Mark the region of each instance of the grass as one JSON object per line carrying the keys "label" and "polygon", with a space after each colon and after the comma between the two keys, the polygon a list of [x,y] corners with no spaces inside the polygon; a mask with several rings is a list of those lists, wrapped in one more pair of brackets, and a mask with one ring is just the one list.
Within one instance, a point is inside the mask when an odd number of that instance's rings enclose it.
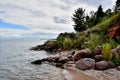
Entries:
{"label": "grass", "polygon": [[103,44],[102,47],[102,54],[103,58],[107,61],[110,61],[112,58],[112,53],[110,44],[106,43],[107,44]]}
{"label": "grass", "polygon": [[[120,54],[119,52],[117,56],[116,54],[116,58],[115,56],[113,59],[111,50],[115,48],[119,45],[120,45],[120,41],[117,41],[112,38],[111,37],[107,35],[107,31],[110,27],[118,25],[118,23],[117,25],[118,21],[120,21],[120,12],[116,13],[114,13],[109,16],[104,17],[101,21],[100,23],[93,27],[79,33],[63,33],[59,34],[59,35],[56,40],[57,41],[49,41],[45,43],[49,43],[54,44],[57,49],[61,48],[60,49],[68,50],[75,49],[79,50],[84,48],[88,48],[93,52],[96,47],[98,46],[102,46],[103,50],[102,48],[102,54],[103,58],[107,61],[110,61],[117,65],[119,65],[120,63]],[[89,36],[85,36],[86,32],[88,35]],[[120,26],[120,23],[119,24]]]}

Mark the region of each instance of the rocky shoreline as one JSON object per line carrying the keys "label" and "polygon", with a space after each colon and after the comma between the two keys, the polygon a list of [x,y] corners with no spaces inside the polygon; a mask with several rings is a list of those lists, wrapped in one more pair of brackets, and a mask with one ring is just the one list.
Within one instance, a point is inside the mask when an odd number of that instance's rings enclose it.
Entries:
{"label": "rocky shoreline", "polygon": [[[109,61],[105,61],[101,54],[102,48],[101,46],[98,46],[95,48],[93,53],[88,49],[77,50],[65,51],[61,49],[58,49],[54,48],[54,45],[50,44],[45,45],[45,44],[41,45],[36,46],[38,47],[33,47],[29,50],[34,50],[38,51],[41,50],[50,51],[54,51],[58,54],[54,55],[56,56],[44,58],[40,60],[37,60],[30,63],[34,64],[38,64],[36,65],[40,64],[48,62],[46,63],[52,63],[54,66],[59,67],[63,69],[67,69],[69,68],[76,71],[79,71],[87,75],[91,76],[96,79],[103,80],[119,80],[120,78],[120,77],[116,77],[116,76],[120,75],[119,70],[120,72],[120,66],[118,65],[116,65]],[[120,48],[114,48],[116,49],[112,49],[112,52],[113,56],[111,57],[115,57],[116,56],[119,51],[120,53]],[[109,75],[114,74],[111,76]]]}

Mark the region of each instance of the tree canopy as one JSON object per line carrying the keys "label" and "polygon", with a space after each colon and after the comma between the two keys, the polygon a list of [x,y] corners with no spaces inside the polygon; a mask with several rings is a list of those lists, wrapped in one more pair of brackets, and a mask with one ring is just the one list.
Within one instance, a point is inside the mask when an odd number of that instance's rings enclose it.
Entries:
{"label": "tree canopy", "polygon": [[81,8],[77,8],[79,9],[75,10],[75,14],[73,14],[72,19],[73,20],[75,24],[74,27],[75,31],[79,32],[85,30],[86,29],[84,24],[85,14],[85,9]]}
{"label": "tree canopy", "polygon": [[117,0],[115,6],[115,11],[120,11],[120,0]]}

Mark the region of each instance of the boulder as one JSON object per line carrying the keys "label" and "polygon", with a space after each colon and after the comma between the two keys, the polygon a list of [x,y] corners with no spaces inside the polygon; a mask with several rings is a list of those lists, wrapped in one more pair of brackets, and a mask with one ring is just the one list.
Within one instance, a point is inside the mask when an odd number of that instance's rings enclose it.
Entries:
{"label": "boulder", "polygon": [[55,66],[58,67],[63,67],[64,64],[60,63],[56,63]]}
{"label": "boulder", "polygon": [[102,51],[102,46],[97,46],[94,50],[93,54],[94,52],[94,55],[100,55]]}
{"label": "boulder", "polygon": [[32,62],[30,63],[32,64],[41,64],[42,62],[42,60],[36,60]]}
{"label": "boulder", "polygon": [[118,57],[119,59],[119,53],[118,49],[112,49],[112,57],[114,58]]}
{"label": "boulder", "polygon": [[53,51],[53,50],[55,47],[53,42],[49,42],[44,45],[44,50],[49,51]]}
{"label": "boulder", "polygon": [[44,44],[40,45],[38,45],[35,47],[30,48],[30,50],[39,51],[39,50],[43,50],[44,48]]}
{"label": "boulder", "polygon": [[78,59],[86,58],[90,58],[91,56],[92,55],[90,50],[88,49],[84,49],[79,51],[78,52],[77,50],[73,56],[73,59],[76,61],[80,60]]}
{"label": "boulder", "polygon": [[77,61],[75,65],[76,67],[77,68],[83,70],[93,69],[95,64],[95,60],[90,58],[83,58],[85,59],[81,59]]}
{"label": "boulder", "polygon": [[116,70],[120,71],[120,66],[119,66],[115,68],[118,69]]}
{"label": "boulder", "polygon": [[55,62],[55,58],[53,57],[47,57],[49,58],[44,58],[43,57],[42,62],[46,61],[49,62]]}
{"label": "boulder", "polygon": [[103,59],[102,55],[95,55],[94,59],[95,59],[96,62],[100,61],[104,60]]}
{"label": "boulder", "polygon": [[69,61],[69,58],[66,56],[61,56],[58,61],[58,62],[63,63],[65,63]]}
{"label": "boulder", "polygon": [[100,62],[96,62],[95,67],[96,70],[107,70],[107,69],[116,67],[114,64],[106,61],[98,61]]}

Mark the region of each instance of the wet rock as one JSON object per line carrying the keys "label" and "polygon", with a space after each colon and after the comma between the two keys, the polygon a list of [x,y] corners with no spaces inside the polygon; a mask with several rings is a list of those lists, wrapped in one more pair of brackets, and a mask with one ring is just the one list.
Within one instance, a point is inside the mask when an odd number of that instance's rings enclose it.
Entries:
{"label": "wet rock", "polygon": [[100,62],[96,62],[95,67],[96,70],[106,70],[110,68],[114,68],[115,66],[115,65],[109,62],[105,61],[98,61]]}
{"label": "wet rock", "polygon": [[114,58],[118,57],[119,59],[119,53],[118,49],[112,49],[112,57]]}
{"label": "wet rock", "polygon": [[94,50],[93,54],[94,52],[94,55],[100,55],[102,51],[102,46],[97,46]]}
{"label": "wet rock", "polygon": [[39,45],[35,47],[33,47],[29,50],[33,50],[38,51],[44,49],[44,43],[43,45]]}
{"label": "wet rock", "polygon": [[54,43],[53,42],[49,42],[44,45],[44,50],[49,51],[53,51],[55,46],[54,47]]}
{"label": "wet rock", "polygon": [[55,66],[58,67],[63,67],[63,64],[61,63],[56,63]]}
{"label": "wet rock", "polygon": [[95,55],[94,59],[95,59],[96,62],[100,61],[104,60],[103,59],[102,55]]}
{"label": "wet rock", "polygon": [[80,60],[76,62],[76,67],[79,69],[84,70],[93,69],[95,65],[95,60],[90,58],[83,58],[85,59],[80,59]]}
{"label": "wet rock", "polygon": [[70,55],[74,55],[75,54],[75,50],[71,50],[69,53]]}
{"label": "wet rock", "polygon": [[69,61],[69,58],[66,56],[61,56],[58,61],[58,62],[63,63],[65,63]]}
{"label": "wet rock", "polygon": [[38,60],[31,62],[31,64],[41,64],[42,62],[42,60]]}
{"label": "wet rock", "polygon": [[29,50],[33,50],[37,51],[41,50],[50,51],[57,51],[57,49],[54,44],[54,41],[47,41],[47,42],[41,45],[35,46],[37,47],[33,47]]}
{"label": "wet rock", "polygon": [[72,55],[69,55],[68,57],[70,61],[73,61],[73,59]]}
{"label": "wet rock", "polygon": [[54,57],[50,57],[44,58],[43,57],[42,62],[48,61],[46,62],[53,62],[58,63],[60,61],[58,61],[60,57],[58,56]]}
{"label": "wet rock", "polygon": [[91,51],[88,49],[84,49],[79,51],[78,52],[77,50],[73,56],[73,59],[76,61],[83,58],[90,58],[92,54],[91,55]]}
{"label": "wet rock", "polygon": [[119,66],[115,68],[118,69],[116,70],[120,71],[120,66]]}

